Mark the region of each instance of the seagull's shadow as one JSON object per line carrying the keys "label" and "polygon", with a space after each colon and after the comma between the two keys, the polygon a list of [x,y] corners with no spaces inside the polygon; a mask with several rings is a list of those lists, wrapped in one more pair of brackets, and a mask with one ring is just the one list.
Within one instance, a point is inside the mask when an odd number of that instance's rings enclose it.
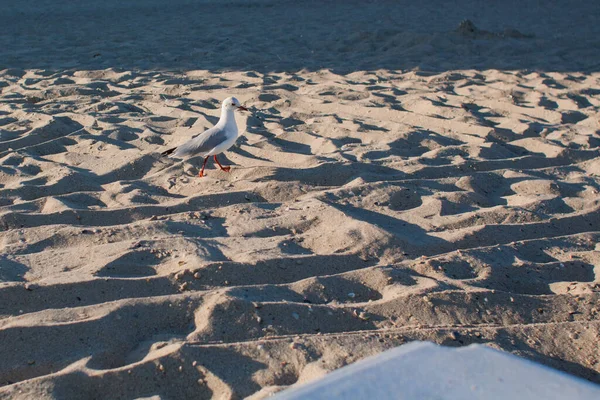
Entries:
{"label": "seagull's shadow", "polygon": [[[253,159],[267,162],[271,162],[271,160],[255,155],[241,148],[242,144],[234,146],[230,150],[229,148],[229,152],[237,154],[244,157]],[[229,161],[229,160],[225,153],[223,153],[218,157],[222,157],[226,160]],[[244,146],[252,147],[254,146],[248,145],[247,144]]]}

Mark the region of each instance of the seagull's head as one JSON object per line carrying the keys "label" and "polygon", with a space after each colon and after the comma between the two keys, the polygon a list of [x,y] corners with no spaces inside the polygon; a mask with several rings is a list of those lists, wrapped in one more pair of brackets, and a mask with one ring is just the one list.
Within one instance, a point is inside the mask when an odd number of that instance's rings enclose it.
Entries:
{"label": "seagull's head", "polygon": [[239,100],[238,100],[234,97],[229,97],[223,101],[222,107],[227,110],[233,110],[248,111],[247,109],[240,104]]}

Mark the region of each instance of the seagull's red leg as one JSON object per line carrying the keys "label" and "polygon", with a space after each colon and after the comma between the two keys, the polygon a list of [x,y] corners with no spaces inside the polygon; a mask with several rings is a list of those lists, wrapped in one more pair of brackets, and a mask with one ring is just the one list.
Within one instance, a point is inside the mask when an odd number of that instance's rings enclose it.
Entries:
{"label": "seagull's red leg", "polygon": [[204,175],[204,172],[205,166],[209,158],[209,156],[207,156],[204,161],[202,167],[202,168],[198,176],[201,177],[205,176]]}
{"label": "seagull's red leg", "polygon": [[215,161],[221,169],[222,170],[226,172],[229,172],[231,168],[231,167],[227,166],[229,167],[223,167],[218,160],[216,155],[214,155],[214,159]]}

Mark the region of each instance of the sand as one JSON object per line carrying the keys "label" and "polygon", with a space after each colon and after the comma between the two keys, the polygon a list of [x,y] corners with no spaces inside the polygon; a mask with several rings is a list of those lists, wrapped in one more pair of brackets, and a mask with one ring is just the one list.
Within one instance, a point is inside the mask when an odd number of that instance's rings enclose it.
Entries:
{"label": "sand", "polygon": [[[209,1],[60,2],[47,0],[4,4],[0,52],[0,399],[260,398],[384,350],[417,339],[453,346],[482,342],[600,384],[600,157],[600,9],[594,1],[503,2],[483,7],[476,1],[387,2]],[[243,136],[220,160],[233,169],[226,174],[209,162],[206,178],[196,178],[202,157],[180,161],[161,158],[159,153],[217,122],[220,101],[233,94],[252,112],[236,115]]]}

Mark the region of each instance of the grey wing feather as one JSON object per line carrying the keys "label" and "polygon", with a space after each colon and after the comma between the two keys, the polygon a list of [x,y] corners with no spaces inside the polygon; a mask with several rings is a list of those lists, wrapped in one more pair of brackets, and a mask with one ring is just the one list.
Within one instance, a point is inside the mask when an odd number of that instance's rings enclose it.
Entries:
{"label": "grey wing feather", "polygon": [[223,142],[227,140],[226,132],[221,128],[213,127],[204,132],[196,137],[177,147],[173,154],[173,155],[178,157],[199,154],[201,155],[208,152]]}

